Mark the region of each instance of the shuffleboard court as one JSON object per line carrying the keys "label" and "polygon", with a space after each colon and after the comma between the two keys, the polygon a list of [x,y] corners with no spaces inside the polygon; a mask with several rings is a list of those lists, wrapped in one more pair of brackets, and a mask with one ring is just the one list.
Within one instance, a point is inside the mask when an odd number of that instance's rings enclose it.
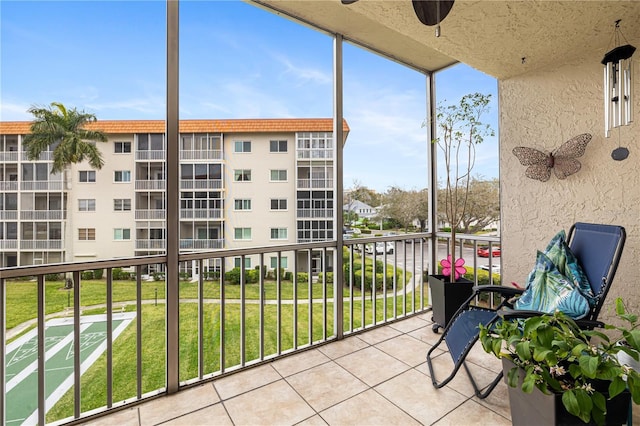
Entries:
{"label": "shuffleboard court", "polygon": [[[37,424],[37,391],[38,387],[37,358],[37,330],[34,329],[7,346],[6,361],[6,425]],[[73,318],[61,318],[47,321],[45,327],[45,384],[46,410],[50,409],[73,385],[74,380],[73,371],[74,356],[73,333]],[[80,353],[81,373],[85,372],[100,356],[106,349],[107,326],[106,315],[82,316],[80,322]],[[114,341],[135,317],[136,313],[114,313],[112,325]]]}

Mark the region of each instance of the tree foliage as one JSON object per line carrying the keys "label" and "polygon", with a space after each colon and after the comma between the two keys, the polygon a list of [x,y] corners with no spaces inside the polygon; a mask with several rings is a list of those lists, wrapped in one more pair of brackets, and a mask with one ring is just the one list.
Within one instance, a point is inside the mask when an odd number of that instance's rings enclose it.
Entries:
{"label": "tree foliage", "polygon": [[42,152],[53,148],[53,164],[51,173],[59,173],[70,165],[87,160],[92,168],[99,169],[105,164],[100,152],[94,143],[98,141],[106,142],[108,137],[102,132],[84,128],[85,124],[97,121],[95,115],[80,111],[75,108],[67,109],[62,103],[52,102],[49,108],[33,106],[28,110],[34,117],[29,134],[25,136],[23,143],[26,148],[27,157],[32,161],[37,160]]}
{"label": "tree foliage", "polygon": [[353,183],[351,189],[345,192],[344,197],[345,195],[344,204],[346,205],[350,203],[351,201],[356,200],[360,201],[372,207],[376,207],[380,206],[381,202],[381,194],[379,194],[374,190],[367,187],[360,182],[356,179]]}
{"label": "tree foliage", "polygon": [[426,189],[420,190],[405,190],[398,187],[390,187],[387,192],[383,195],[383,202],[381,210],[381,215],[387,218],[396,220],[406,229],[413,224],[414,221],[419,220],[421,229],[424,229],[426,221],[428,218],[428,197]]}
{"label": "tree foliage", "polygon": [[[470,180],[465,213],[461,219],[458,230],[464,233],[474,233],[499,220],[499,180],[496,178],[489,180],[483,180],[479,177],[475,177]],[[449,222],[443,205],[439,203],[438,219],[442,222]],[[444,188],[440,188],[438,194],[438,199],[444,199],[446,195]],[[459,210],[463,207],[458,206]]]}

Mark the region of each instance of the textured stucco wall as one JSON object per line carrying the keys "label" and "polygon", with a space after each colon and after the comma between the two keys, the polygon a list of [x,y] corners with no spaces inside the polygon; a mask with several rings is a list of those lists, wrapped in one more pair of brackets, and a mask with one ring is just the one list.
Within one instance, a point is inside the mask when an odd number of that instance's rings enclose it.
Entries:
{"label": "textured stucco wall", "polygon": [[[634,99],[635,109],[634,122],[629,126],[622,127],[618,138],[618,129],[614,130],[609,138],[604,137],[602,52],[594,52],[593,56],[583,61],[565,64],[499,82],[500,122],[500,155],[502,258],[503,282],[524,282],[534,263],[536,250],[542,250],[558,229],[567,229],[576,221],[618,224],[626,227],[627,241],[617,275],[602,315],[610,318],[615,297],[622,296],[634,313],[640,313],[640,84],[640,58],[636,52]],[[525,168],[511,152],[515,146],[527,146],[551,152],[569,138],[582,133],[590,133],[594,136],[581,159],[582,170],[562,181],[552,175],[549,181],[541,182],[524,177]],[[611,151],[620,145],[629,148],[631,155],[624,161],[613,161]],[[637,46],[640,40],[629,40]]]}

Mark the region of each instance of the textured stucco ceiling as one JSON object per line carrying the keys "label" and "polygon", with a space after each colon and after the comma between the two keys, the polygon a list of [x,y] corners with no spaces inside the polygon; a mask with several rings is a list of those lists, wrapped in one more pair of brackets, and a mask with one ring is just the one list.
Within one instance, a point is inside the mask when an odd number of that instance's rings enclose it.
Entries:
{"label": "textured stucco ceiling", "polygon": [[587,56],[594,57],[614,47],[612,40],[614,21],[622,18],[621,29],[627,41],[640,49],[640,0],[616,1],[488,0],[456,0],[451,12],[441,24],[441,36],[436,38],[434,28],[422,25],[416,17],[410,0],[361,0],[349,5],[342,4],[340,0],[255,0],[259,4],[308,23],[331,33],[341,34],[346,38],[422,70],[435,71],[460,61],[497,78],[502,79]]}

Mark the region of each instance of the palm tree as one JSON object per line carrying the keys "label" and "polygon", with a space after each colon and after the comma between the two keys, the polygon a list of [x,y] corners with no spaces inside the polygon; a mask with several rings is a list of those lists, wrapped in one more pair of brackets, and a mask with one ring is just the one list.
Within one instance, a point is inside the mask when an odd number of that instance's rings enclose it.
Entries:
{"label": "palm tree", "polygon": [[[85,129],[84,125],[98,121],[95,115],[80,111],[75,108],[68,110],[62,103],[52,102],[50,108],[38,107],[33,106],[28,110],[35,118],[31,125],[30,133],[24,137],[23,142],[28,159],[32,161],[37,160],[42,152],[53,148],[53,162],[51,174],[61,173],[72,164],[79,163],[87,159],[92,168],[101,169],[104,163],[100,150],[94,145],[96,141],[107,142],[107,137],[102,131]],[[65,279],[65,289],[73,289],[73,281],[68,275]],[[71,250],[67,249],[64,254],[68,261]],[[70,228],[65,229],[65,235],[70,232]]]}
{"label": "palm tree", "polygon": [[24,137],[23,143],[26,148],[27,157],[32,161],[38,159],[41,153],[53,146],[53,159],[52,174],[61,172],[70,165],[87,160],[92,168],[101,169],[104,163],[101,153],[93,142],[97,141],[106,142],[107,138],[103,132],[84,128],[85,124],[97,121],[95,115],[80,111],[75,108],[68,110],[62,103],[52,102],[50,108],[32,107],[28,110],[35,118],[31,125],[30,133]]}

